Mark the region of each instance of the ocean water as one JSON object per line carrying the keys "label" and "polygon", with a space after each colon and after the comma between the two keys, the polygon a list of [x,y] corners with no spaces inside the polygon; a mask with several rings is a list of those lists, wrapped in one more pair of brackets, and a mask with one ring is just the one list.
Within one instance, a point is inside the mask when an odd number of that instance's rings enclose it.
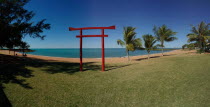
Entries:
{"label": "ocean water", "polygon": [[[28,52],[28,54],[39,55],[45,56],[60,57],[73,58],[77,58],[81,57],[79,55],[80,51],[79,48],[68,48],[62,49],[64,48],[60,49],[46,49],[48,48],[44,49],[34,49],[36,48],[32,49],[33,50],[35,50],[35,52]],[[126,57],[126,52],[125,48],[105,48],[105,57]],[[86,48],[84,49],[83,50],[83,58],[101,58],[101,48]],[[133,52],[130,51],[130,56],[146,55],[147,54],[146,50],[137,50]],[[151,51],[150,54],[159,53],[161,53],[161,51]],[[166,50],[163,52],[168,52],[172,50]]]}

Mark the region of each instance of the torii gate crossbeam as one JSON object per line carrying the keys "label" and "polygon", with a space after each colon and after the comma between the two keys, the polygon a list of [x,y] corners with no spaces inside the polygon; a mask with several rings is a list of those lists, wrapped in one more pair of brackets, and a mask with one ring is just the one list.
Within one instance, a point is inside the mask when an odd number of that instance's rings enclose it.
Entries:
{"label": "torii gate crossbeam", "polygon": [[[112,26],[108,27],[91,27],[77,28],[69,27],[69,31],[80,30],[80,35],[75,36],[78,38],[80,38],[80,71],[84,70],[82,68],[83,65],[82,62],[82,38],[85,37],[101,37],[102,52],[102,71],[105,71],[105,61],[104,57],[105,59],[104,50],[104,37],[108,37],[108,35],[104,35],[104,29],[115,29],[115,26]],[[83,35],[83,34],[82,30],[90,30],[91,29],[101,29],[101,35]]]}

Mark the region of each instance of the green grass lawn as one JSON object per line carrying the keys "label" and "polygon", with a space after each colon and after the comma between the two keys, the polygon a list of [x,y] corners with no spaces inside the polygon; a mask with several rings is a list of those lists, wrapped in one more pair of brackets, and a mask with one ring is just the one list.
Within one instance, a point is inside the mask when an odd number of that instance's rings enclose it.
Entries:
{"label": "green grass lawn", "polygon": [[5,64],[1,65],[1,76],[4,92],[13,106],[17,107],[34,106],[75,106],[97,106],[102,107],[109,106],[135,106],[139,107],[146,106],[152,107],[156,106],[165,107],[163,106],[172,107],[195,107],[193,106],[202,107],[210,107],[210,55],[181,55],[177,56],[168,56],[157,58],[153,58],[149,60],[142,60],[134,63],[116,64],[108,64],[107,72],[100,72],[100,65],[92,63],[85,63],[85,72],[77,72],[79,69],[79,64],[74,63],[45,62],[37,60],[33,61],[28,59],[16,64],[8,62],[10,64]]}

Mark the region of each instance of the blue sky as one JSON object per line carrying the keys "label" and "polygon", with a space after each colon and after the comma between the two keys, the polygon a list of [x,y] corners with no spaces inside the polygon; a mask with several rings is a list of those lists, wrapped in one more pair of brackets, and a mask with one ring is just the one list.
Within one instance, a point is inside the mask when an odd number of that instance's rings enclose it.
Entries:
{"label": "blue sky", "polygon": [[[109,38],[105,38],[105,48],[120,48],[121,46],[117,45],[116,40],[123,38],[123,27],[127,26],[131,26],[136,27],[137,37],[140,38],[145,34],[154,34],[152,31],[154,25],[160,26],[165,23],[169,28],[179,33],[175,36],[179,37],[177,41],[171,42],[165,44],[165,46],[169,48],[180,47],[187,42],[186,36],[190,31],[191,27],[190,26],[191,24],[196,25],[202,21],[210,23],[210,0],[31,0],[25,7],[26,9],[34,11],[36,15],[33,19],[33,21],[37,21],[43,19],[47,19],[46,22],[51,24],[51,29],[44,32],[43,35],[47,36],[44,41],[37,38],[35,39],[27,37],[23,39],[28,42],[31,46],[31,48],[79,48],[79,38],[74,37],[79,34],[79,31],[69,31],[67,27],[93,27],[110,26],[115,25],[117,30],[105,30],[105,34],[109,34]],[[101,38],[83,38],[83,48],[101,48]],[[91,30],[89,31],[84,31],[83,34],[101,34],[100,30]]]}

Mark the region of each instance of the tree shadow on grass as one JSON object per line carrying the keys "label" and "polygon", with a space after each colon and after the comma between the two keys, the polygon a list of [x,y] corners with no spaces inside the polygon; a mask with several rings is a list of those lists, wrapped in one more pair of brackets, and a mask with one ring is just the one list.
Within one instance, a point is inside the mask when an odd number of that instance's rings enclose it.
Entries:
{"label": "tree shadow on grass", "polygon": [[[157,58],[165,56],[171,56],[176,54],[170,54],[172,55],[168,55],[158,56],[151,56],[150,59]],[[134,61],[135,61],[148,60],[148,58],[141,58],[137,59],[134,59]]]}
{"label": "tree shadow on grass", "polygon": [[[34,63],[32,67],[43,67],[42,70],[48,73],[53,74],[58,73],[62,73],[73,74],[80,71],[80,63],[76,63],[64,62],[41,62],[43,63],[39,63],[39,65],[34,65]],[[85,62],[87,63],[83,63],[83,71],[101,71],[101,64],[94,62]],[[105,67],[105,71],[107,71],[123,67],[129,66],[131,64],[117,65],[112,65],[106,64]]]}
{"label": "tree shadow on grass", "polygon": [[[79,66],[80,68],[80,63],[62,62],[50,61],[33,58],[26,57],[22,57],[6,55],[0,54],[0,100],[3,102],[0,102],[0,105],[12,106],[11,105],[8,99],[4,93],[3,88],[3,84],[14,83],[19,85],[27,89],[34,89],[30,85],[26,80],[28,78],[34,77],[33,73],[34,72],[27,67],[32,67],[41,69],[41,70],[50,74],[60,73],[73,74],[80,71]],[[83,63],[83,71],[101,71],[101,64],[93,62],[86,62],[88,63]],[[106,65],[106,71],[112,70],[115,69],[122,67],[129,66],[129,64],[125,65]],[[35,71],[38,72],[40,71]],[[21,80],[20,78],[21,76]]]}
{"label": "tree shadow on grass", "polygon": [[[22,57],[6,55],[0,54],[0,105],[3,105],[7,107],[11,107],[11,104],[4,92],[3,89],[3,84],[12,83],[18,84],[24,88],[29,89],[33,89],[33,87],[31,87],[29,83],[26,83],[26,79],[29,78],[34,77],[34,76],[32,73],[34,72],[26,67],[30,67],[39,68],[45,72],[52,74],[58,73],[62,73],[73,74],[80,71],[79,70],[80,65],[79,63],[63,62],[49,61],[38,59],[26,57]],[[83,71],[101,71],[101,64],[93,62],[86,62],[88,63],[83,63]],[[129,64],[125,64],[123,65],[106,65],[106,71],[107,71],[123,67],[131,65]],[[18,78],[20,77],[23,77],[23,79]]]}
{"label": "tree shadow on grass", "polygon": [[26,78],[33,77],[33,76],[30,70],[26,69],[24,65],[22,64],[22,60],[18,60],[17,57],[13,57],[6,55],[1,55],[0,53],[0,106],[5,107],[10,107],[12,106],[9,100],[5,94],[3,90],[3,84],[12,83],[18,84],[23,87],[27,89],[32,89],[32,87],[27,83],[25,83],[25,79],[19,79],[18,76],[20,76]]}
{"label": "tree shadow on grass", "polygon": [[[0,54],[0,83],[14,83],[18,84],[23,87],[29,89],[34,89],[28,84],[30,83],[26,83],[26,78],[34,77],[33,72],[32,70],[27,67],[30,67],[39,68],[40,70],[51,74],[60,73],[73,74],[80,71],[80,63],[66,62],[62,62],[45,60],[33,58],[26,57],[22,57],[6,55]],[[92,62],[85,62],[87,63],[83,63],[83,71],[101,71],[101,65],[100,63]],[[107,71],[123,67],[128,66],[129,66],[129,64],[119,65],[112,65],[106,64],[106,71]],[[23,77],[23,79],[17,78],[19,77]]]}
{"label": "tree shadow on grass", "polygon": [[[25,68],[24,64],[22,64],[22,61],[18,61],[18,60],[14,58],[15,59],[10,59],[13,57],[8,56],[4,56],[0,55],[1,59],[0,62],[1,60],[0,73],[0,83],[14,83],[18,84],[23,87],[28,89],[32,89],[32,87],[30,87],[28,83],[25,83],[25,79],[19,79],[18,76],[25,77],[23,78],[28,78],[33,77],[32,73],[33,72]],[[2,58],[3,57],[5,58]]]}
{"label": "tree shadow on grass", "polygon": [[6,95],[3,90],[3,87],[2,89],[0,85],[0,106],[3,107],[12,107],[12,105]]}

